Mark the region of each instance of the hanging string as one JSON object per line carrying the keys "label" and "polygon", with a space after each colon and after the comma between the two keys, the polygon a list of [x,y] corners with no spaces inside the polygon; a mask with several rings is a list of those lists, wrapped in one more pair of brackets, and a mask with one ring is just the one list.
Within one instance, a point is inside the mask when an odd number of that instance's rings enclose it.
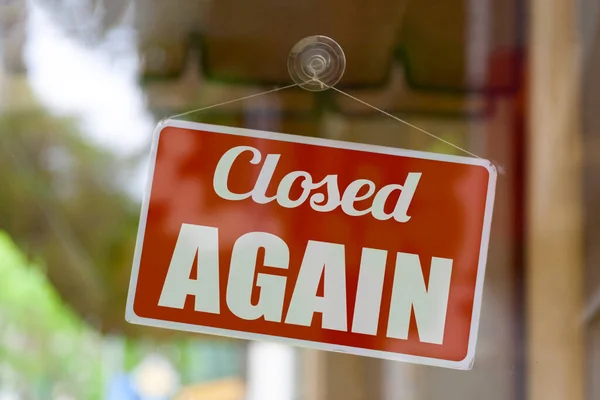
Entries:
{"label": "hanging string", "polygon": [[349,94],[341,90],[334,87],[329,87],[329,88],[354,100],[370,108],[379,112],[384,115],[393,119],[410,127],[428,135],[452,147],[476,158],[482,159],[483,158],[463,148],[440,137],[426,130],[408,122],[385,111],[371,104]]}
{"label": "hanging string", "polygon": [[[316,82],[324,87],[331,89],[380,113],[396,121],[406,125],[414,129],[426,134],[431,137],[471,156],[482,160],[483,158],[455,144],[444,139],[437,135],[415,125],[369,103],[333,86],[330,86],[324,83],[317,78],[313,78],[310,80]],[[230,104],[261,96],[303,85],[298,83],[294,83],[289,85],[258,93],[242,97],[196,109],[168,117],[167,119],[176,119],[187,115]]]}
{"label": "hanging string", "polygon": [[167,118],[168,119],[175,119],[191,114],[222,106],[257,97],[280,91],[298,86],[300,85],[296,83],[290,85],[274,88],[274,89],[246,96],[223,102],[192,110],[179,114],[174,115]]}

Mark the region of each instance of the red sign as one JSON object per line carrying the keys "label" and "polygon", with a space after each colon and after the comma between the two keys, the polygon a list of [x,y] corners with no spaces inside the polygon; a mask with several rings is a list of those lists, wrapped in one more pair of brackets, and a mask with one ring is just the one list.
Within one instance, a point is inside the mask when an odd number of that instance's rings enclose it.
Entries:
{"label": "red sign", "polygon": [[460,369],[470,369],[474,356],[497,172],[488,160],[484,160],[171,120],[158,128],[154,141],[149,186],[144,202],[129,292],[126,318],[131,323],[256,340],[267,340],[325,350]]}

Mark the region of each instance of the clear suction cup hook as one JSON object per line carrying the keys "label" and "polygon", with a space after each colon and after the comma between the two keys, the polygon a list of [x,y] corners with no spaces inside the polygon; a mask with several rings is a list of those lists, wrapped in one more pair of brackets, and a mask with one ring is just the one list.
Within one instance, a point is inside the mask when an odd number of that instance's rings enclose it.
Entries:
{"label": "clear suction cup hook", "polygon": [[310,91],[323,91],[338,83],[344,74],[346,63],[345,55],[340,45],[332,39],[325,36],[318,35],[305,38],[298,42],[292,49],[288,58],[288,70],[293,81],[303,88]]}

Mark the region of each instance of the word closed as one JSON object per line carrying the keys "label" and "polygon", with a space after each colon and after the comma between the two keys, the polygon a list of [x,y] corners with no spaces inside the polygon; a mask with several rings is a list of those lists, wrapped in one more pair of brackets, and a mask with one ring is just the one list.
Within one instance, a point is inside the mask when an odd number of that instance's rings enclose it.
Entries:
{"label": "word closed", "polygon": [[467,370],[473,363],[496,179],[495,168],[486,160],[417,152],[170,120],[159,127],[155,135],[150,187],[144,201],[127,305],[126,320],[143,325],[256,340],[270,340],[299,346]]}

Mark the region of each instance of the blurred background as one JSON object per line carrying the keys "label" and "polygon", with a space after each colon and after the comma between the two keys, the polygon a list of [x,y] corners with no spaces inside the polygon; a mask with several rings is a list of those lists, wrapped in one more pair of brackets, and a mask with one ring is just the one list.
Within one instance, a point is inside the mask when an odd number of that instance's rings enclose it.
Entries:
{"label": "blurred background", "polygon": [[[600,3],[596,0],[218,0],[0,0],[0,400],[36,399],[325,400],[600,399]],[[338,87],[494,162],[500,170],[475,366],[473,371],[463,372],[259,343],[149,329],[125,323],[125,304],[152,132],[156,123],[166,116],[290,84],[286,66],[288,52],[300,38],[317,34],[333,37],[346,50],[347,70]],[[452,154],[455,150],[332,91],[313,93],[294,88],[188,116],[197,121]]]}

